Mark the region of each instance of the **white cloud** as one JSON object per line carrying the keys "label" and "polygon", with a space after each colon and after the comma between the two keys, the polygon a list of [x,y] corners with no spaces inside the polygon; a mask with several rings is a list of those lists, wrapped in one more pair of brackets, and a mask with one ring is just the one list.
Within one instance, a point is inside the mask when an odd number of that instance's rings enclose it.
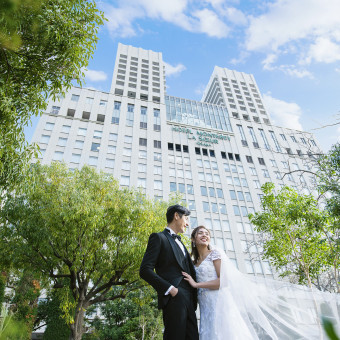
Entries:
{"label": "white cloud", "polygon": [[337,44],[331,41],[329,38],[320,37],[316,39],[315,43],[311,45],[309,51],[307,59],[306,57],[306,62],[309,63],[314,59],[317,62],[331,63],[340,60],[340,45]]}
{"label": "white cloud", "polygon": [[229,32],[229,28],[228,27],[223,21],[219,19],[216,13],[208,9],[204,9],[202,10],[194,11],[193,16],[199,19],[195,26],[197,26],[199,31],[203,33],[206,33],[208,36],[220,38],[225,37],[227,36]]}
{"label": "white cloud", "polygon": [[[260,52],[268,54],[263,63],[263,68],[267,70],[279,70],[293,77],[313,77],[311,73],[303,67],[313,62],[322,63],[331,63],[340,60],[340,0],[275,0],[266,5],[265,12],[258,16],[249,16],[249,26],[246,32],[245,50],[253,52]],[[291,62],[290,66],[281,61],[285,58]],[[302,68],[297,67],[296,65],[302,66]]]}
{"label": "white cloud", "polygon": [[263,95],[263,100],[266,107],[271,117],[274,124],[288,128],[300,130],[303,130],[300,120],[302,113],[301,109],[298,104],[286,102],[282,100],[278,99],[272,97],[270,93],[268,93]]}
{"label": "white cloud", "polygon": [[178,75],[183,71],[187,68],[182,64],[178,64],[175,66],[171,65],[168,63],[164,62],[165,68],[165,72],[167,76],[173,76]]}
{"label": "white cloud", "polygon": [[250,25],[247,34],[246,46],[248,50],[276,50],[281,46],[289,42],[305,38],[316,37],[332,34],[338,35],[340,30],[340,22],[339,18],[340,8],[340,1],[336,0],[278,0],[269,4],[267,13],[259,16],[250,18]]}
{"label": "white cloud", "polygon": [[87,69],[88,70],[84,70],[84,72],[86,79],[94,82],[99,81],[104,81],[107,79],[107,75],[106,73],[102,71],[98,71]]}
{"label": "white cloud", "polygon": [[107,4],[101,6],[108,20],[107,27],[113,36],[128,37],[133,36],[137,34],[137,29],[135,24],[136,20],[148,18],[156,20],[160,20],[168,22],[194,33],[203,33],[209,36],[219,38],[226,37],[230,30],[224,20],[228,20],[233,23],[244,24],[246,18],[239,10],[232,8],[224,8],[225,0],[215,0],[196,2],[189,0],[120,0],[117,7]]}

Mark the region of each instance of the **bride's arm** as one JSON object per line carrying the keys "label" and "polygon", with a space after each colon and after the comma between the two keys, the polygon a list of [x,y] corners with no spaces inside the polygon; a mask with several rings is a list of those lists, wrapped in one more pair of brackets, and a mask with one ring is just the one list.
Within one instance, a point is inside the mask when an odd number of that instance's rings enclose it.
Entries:
{"label": "bride's arm", "polygon": [[194,281],[192,277],[188,274],[184,272],[182,272],[183,276],[184,276],[184,280],[188,281],[188,282],[192,287],[197,288],[207,288],[212,290],[216,290],[219,289],[220,285],[220,273],[221,261],[222,260],[218,259],[213,261],[216,273],[218,278],[214,280],[203,282],[198,282]]}

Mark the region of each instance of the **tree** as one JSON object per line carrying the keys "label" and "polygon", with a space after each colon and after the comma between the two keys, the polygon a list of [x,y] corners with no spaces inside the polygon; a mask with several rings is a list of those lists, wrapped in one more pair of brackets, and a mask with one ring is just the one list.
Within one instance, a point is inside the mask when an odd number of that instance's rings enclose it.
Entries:
{"label": "tree", "polygon": [[[84,330],[83,324],[85,311],[92,305],[109,300],[125,297],[128,292],[140,287],[138,271],[143,255],[148,236],[152,232],[161,230],[166,223],[165,218],[166,202],[150,200],[138,191],[127,188],[120,189],[118,183],[113,177],[103,173],[97,173],[93,168],[85,166],[81,170],[69,171],[65,164],[55,162],[50,166],[33,165],[29,173],[31,185],[25,185],[13,195],[8,194],[0,214],[3,224],[0,234],[1,240],[6,246],[6,255],[11,257],[14,268],[28,268],[41,275],[42,281],[53,280],[53,286],[61,302],[60,306],[66,321],[70,326],[72,339],[80,340]],[[108,295],[113,286],[117,287],[114,295]]]}
{"label": "tree", "polygon": [[83,76],[82,69],[87,66],[95,48],[99,26],[103,24],[103,15],[96,7],[94,0],[1,0],[0,5],[0,121],[0,193],[6,190],[11,190],[24,176],[24,172],[36,147],[26,144],[23,128],[30,123],[30,118],[34,115],[38,115],[46,106],[46,99],[63,93],[70,87],[73,80],[81,85]]}
{"label": "tree", "polygon": [[88,339],[127,340],[137,339],[146,340],[155,340],[162,339],[162,332],[163,328],[161,312],[157,308],[156,295],[148,286],[138,291],[132,292],[124,299],[119,299],[112,301],[108,301],[100,305],[99,309],[101,317],[96,317],[89,322],[93,331]]}
{"label": "tree", "polygon": [[300,195],[294,190],[288,187],[284,187],[275,196],[274,191],[274,184],[270,183],[266,183],[262,188],[264,195],[261,201],[263,211],[259,212],[249,216],[251,223],[255,225],[256,230],[262,233],[264,237],[263,242],[264,258],[268,259],[279,273],[281,270],[281,276],[287,276],[293,274],[297,276],[299,283],[303,283],[307,282],[310,288],[312,285],[312,280],[317,278],[317,276],[329,266],[329,258],[331,254],[330,245],[325,234],[331,230],[333,220],[326,212],[319,209],[317,200],[311,195]]}

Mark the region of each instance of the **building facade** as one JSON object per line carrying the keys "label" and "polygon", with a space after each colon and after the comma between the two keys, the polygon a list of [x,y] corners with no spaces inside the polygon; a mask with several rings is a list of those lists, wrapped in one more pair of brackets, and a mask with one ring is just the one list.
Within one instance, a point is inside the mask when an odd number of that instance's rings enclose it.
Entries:
{"label": "building facade", "polygon": [[263,103],[260,92],[253,76],[219,67],[215,67],[201,101],[197,101],[170,96],[166,92],[165,69],[161,53],[119,44],[110,92],[74,87],[64,97],[49,103],[38,124],[32,141],[39,144],[41,151],[41,164],[49,164],[53,161],[65,161],[71,169],[78,169],[87,164],[112,175],[118,179],[121,186],[139,187],[150,197],[167,200],[172,192],[179,191],[192,213],[188,235],[196,225],[205,225],[211,230],[213,243],[226,250],[228,255],[242,272],[259,275],[273,276],[268,262],[260,260],[261,250],[253,242],[258,237],[246,215],[260,209],[261,187],[265,182],[271,181],[279,187],[286,185],[308,191],[309,176],[297,170],[309,169],[309,160],[313,154],[321,151],[312,134],[272,125]]}

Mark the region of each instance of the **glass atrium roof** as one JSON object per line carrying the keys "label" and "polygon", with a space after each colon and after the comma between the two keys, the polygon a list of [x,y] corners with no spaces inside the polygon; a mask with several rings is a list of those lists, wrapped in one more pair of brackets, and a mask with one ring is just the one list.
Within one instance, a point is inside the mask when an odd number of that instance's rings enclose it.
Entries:
{"label": "glass atrium roof", "polygon": [[211,128],[224,131],[232,132],[232,128],[230,123],[228,111],[226,107],[217,105],[170,96],[166,95],[165,97],[166,111],[168,121],[191,125],[206,128]]}

